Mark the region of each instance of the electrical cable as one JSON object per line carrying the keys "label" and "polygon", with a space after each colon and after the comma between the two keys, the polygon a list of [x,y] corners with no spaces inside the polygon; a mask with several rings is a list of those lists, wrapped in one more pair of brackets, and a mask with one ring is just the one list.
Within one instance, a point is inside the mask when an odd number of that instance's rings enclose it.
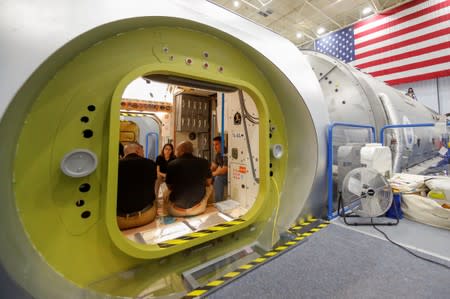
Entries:
{"label": "electrical cable", "polygon": [[259,118],[257,118],[248,113],[245,113],[244,116],[245,117],[250,121],[257,124],[259,123]]}
{"label": "electrical cable", "polygon": [[274,184],[276,192],[277,204],[277,206],[274,218],[272,234],[272,244],[274,244],[274,238],[276,226],[278,220],[280,204],[280,193],[277,182],[276,181],[274,177],[271,177],[272,183]]}
{"label": "electrical cable", "polygon": [[255,117],[249,114],[244,112],[243,115],[246,118],[251,122],[255,124],[258,124],[259,122],[259,118],[255,118]]}
{"label": "electrical cable", "polygon": [[[244,115],[246,118],[253,122],[259,123],[259,118],[256,117],[247,112],[245,112]],[[244,104],[245,105],[245,101]],[[244,107],[245,110],[245,106]]]}
{"label": "electrical cable", "polygon": [[[245,138],[249,155],[251,168],[253,177],[255,182],[259,184],[259,178],[257,178],[256,173],[256,169],[254,165],[252,151],[249,139],[248,129],[247,128],[246,121],[246,117],[244,117],[243,120],[243,125],[245,134]],[[243,94],[242,90],[239,90],[238,92],[241,110],[242,114],[244,110],[243,111],[244,101]]]}
{"label": "electrical cable", "polygon": [[260,122],[249,119],[245,114],[244,117],[245,118],[250,122],[256,125],[259,124],[259,123]]}
{"label": "electrical cable", "polygon": [[242,108],[244,109],[240,109],[243,111],[241,111],[244,117],[252,123],[254,124],[258,124],[259,122],[259,117],[256,117],[250,114],[247,109],[245,105],[245,101],[243,101],[243,95],[242,98]]}
{"label": "electrical cable", "polygon": [[243,103],[243,108],[244,112],[243,110],[244,116],[246,116],[249,120],[258,121],[259,121],[259,117],[254,116],[249,113],[245,105],[245,100]]}
{"label": "electrical cable", "polygon": [[372,218],[371,220],[373,228],[382,234],[387,240],[393,244],[409,253],[414,256],[418,258],[426,261],[443,267],[449,270],[450,270],[450,266],[427,258],[419,255],[415,253],[407,248],[393,241],[388,237],[386,233],[381,230],[374,224]]}

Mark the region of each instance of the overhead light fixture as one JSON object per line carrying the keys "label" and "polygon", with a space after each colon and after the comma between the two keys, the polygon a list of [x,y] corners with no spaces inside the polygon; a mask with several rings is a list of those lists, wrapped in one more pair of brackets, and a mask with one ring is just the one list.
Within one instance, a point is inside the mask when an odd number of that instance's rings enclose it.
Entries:
{"label": "overhead light fixture", "polygon": [[271,3],[273,0],[269,0],[265,1],[258,0],[259,3],[263,6],[265,6]]}
{"label": "overhead light fixture", "polygon": [[301,32],[297,32],[296,35],[297,38],[299,39],[303,37],[303,34]]}
{"label": "overhead light fixture", "polygon": [[320,26],[317,30],[317,34],[321,35],[322,34],[325,32],[325,28],[321,27]]}
{"label": "overhead light fixture", "polygon": [[236,6],[236,8],[240,6],[240,2],[238,1],[234,1],[233,4],[235,8]]}
{"label": "overhead light fixture", "polygon": [[363,15],[367,15],[372,12],[372,7],[369,6],[369,7],[364,8],[362,12]]}

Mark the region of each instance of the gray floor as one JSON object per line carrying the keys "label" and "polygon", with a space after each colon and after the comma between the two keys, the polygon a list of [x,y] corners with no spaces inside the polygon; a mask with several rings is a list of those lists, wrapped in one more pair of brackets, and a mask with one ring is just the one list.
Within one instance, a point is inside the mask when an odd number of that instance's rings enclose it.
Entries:
{"label": "gray floor", "polygon": [[31,296],[10,277],[1,264],[0,265],[0,298],[4,298],[25,299],[33,299]]}
{"label": "gray floor", "polygon": [[[384,240],[374,237],[367,232],[363,233],[342,226],[337,222],[318,232],[309,237],[308,241],[253,271],[249,272],[238,279],[211,294],[207,298],[381,298],[450,298],[450,270],[416,258]],[[420,238],[413,230],[409,233],[408,224],[397,228],[402,235],[404,229],[414,239]],[[431,259],[437,260],[450,266],[450,262],[427,255]],[[443,232],[443,237],[449,237],[448,232]],[[441,255],[446,252],[437,251]],[[447,247],[447,257],[450,247]],[[393,240],[397,236],[392,235]]]}
{"label": "gray floor", "polygon": [[[450,230],[438,228],[405,219],[400,220],[399,224],[395,226],[379,226],[392,240],[404,246],[445,260],[450,261]],[[341,218],[333,220],[333,223],[340,225],[349,229],[355,230],[377,238],[385,239],[384,237],[370,226],[347,226]]]}

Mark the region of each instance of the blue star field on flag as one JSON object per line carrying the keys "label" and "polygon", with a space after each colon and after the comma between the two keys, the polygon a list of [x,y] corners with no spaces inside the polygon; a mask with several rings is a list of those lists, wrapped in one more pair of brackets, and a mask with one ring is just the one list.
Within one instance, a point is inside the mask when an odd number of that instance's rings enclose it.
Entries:
{"label": "blue star field on flag", "polygon": [[315,41],[315,47],[316,51],[335,57],[346,63],[353,61],[355,57],[353,27],[351,26],[346,28],[345,28],[327,35],[326,37],[320,38]]}

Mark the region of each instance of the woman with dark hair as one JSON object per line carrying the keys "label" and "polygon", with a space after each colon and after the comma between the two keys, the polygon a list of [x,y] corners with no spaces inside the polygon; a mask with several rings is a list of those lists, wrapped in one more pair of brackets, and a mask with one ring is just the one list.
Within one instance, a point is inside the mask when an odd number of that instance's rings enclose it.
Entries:
{"label": "woman with dark hair", "polygon": [[406,95],[415,100],[417,100],[416,96],[414,92],[413,88],[409,87],[407,92]]}
{"label": "woman with dark hair", "polygon": [[160,185],[165,181],[167,171],[167,167],[170,161],[174,160],[176,158],[174,152],[174,148],[172,144],[168,143],[163,146],[163,147],[160,154],[157,158],[156,160],[157,170],[157,180],[155,186],[155,193],[158,199]]}

